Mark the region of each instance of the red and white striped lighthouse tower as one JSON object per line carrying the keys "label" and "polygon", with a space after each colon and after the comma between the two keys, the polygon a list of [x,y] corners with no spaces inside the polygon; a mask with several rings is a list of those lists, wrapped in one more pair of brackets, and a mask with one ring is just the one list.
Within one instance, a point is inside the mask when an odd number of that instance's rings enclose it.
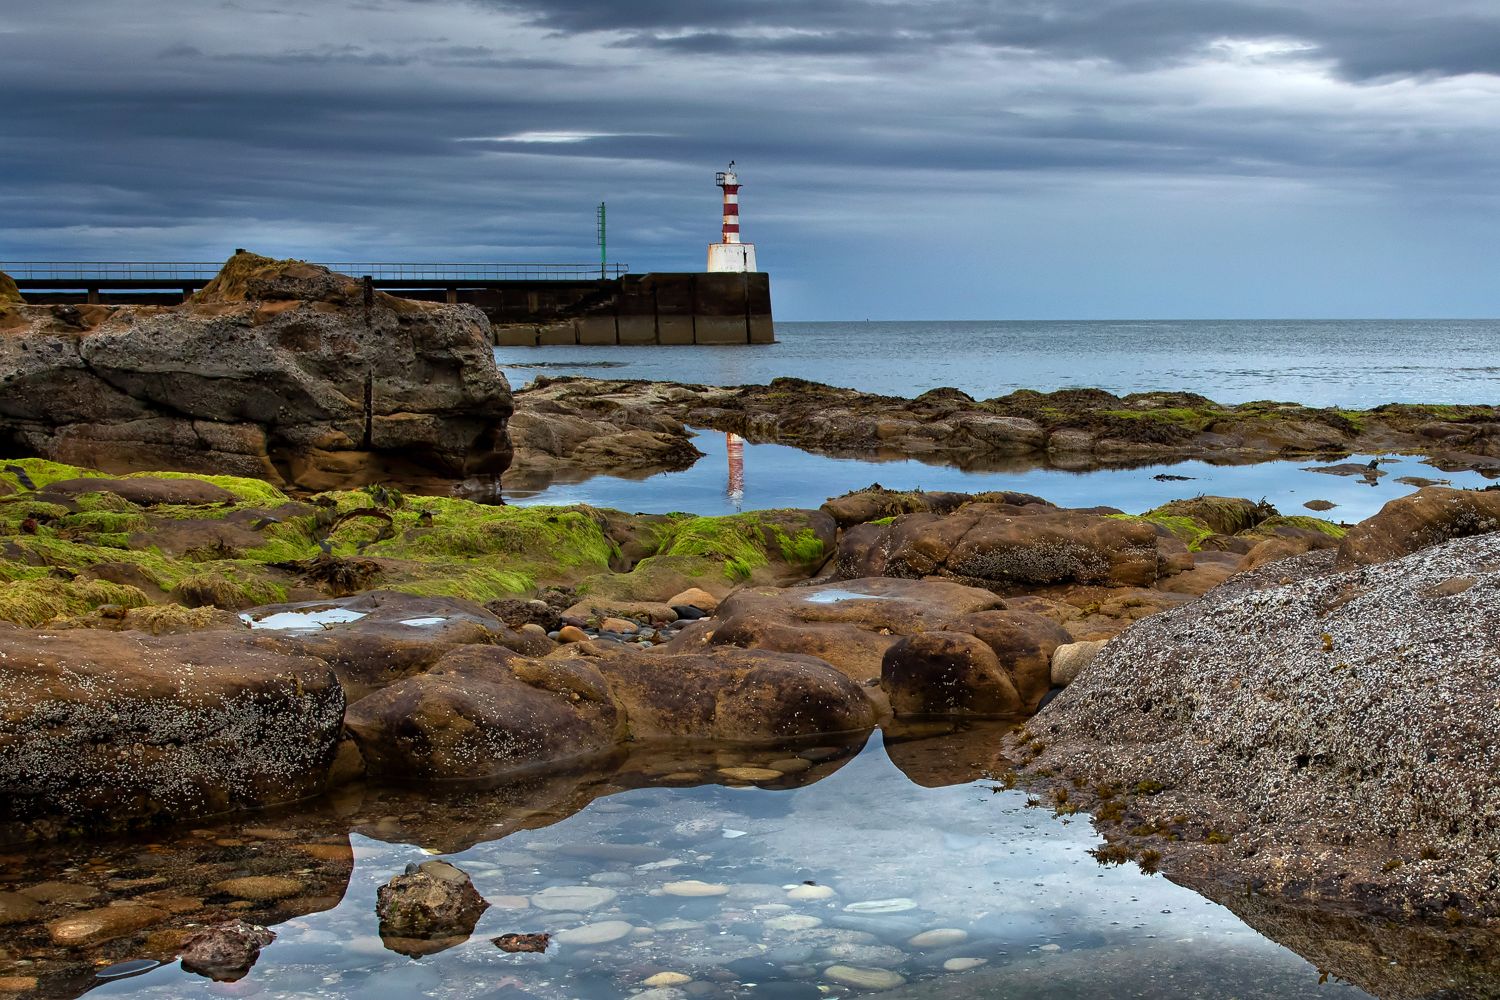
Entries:
{"label": "red and white striped lighthouse tower", "polygon": [[712,272],[752,272],[757,270],[754,245],[740,242],[739,190],[741,186],[734,171],[734,162],[730,161],[729,170],[717,173],[716,182],[723,192],[723,216],[721,241],[708,247],[707,271]]}

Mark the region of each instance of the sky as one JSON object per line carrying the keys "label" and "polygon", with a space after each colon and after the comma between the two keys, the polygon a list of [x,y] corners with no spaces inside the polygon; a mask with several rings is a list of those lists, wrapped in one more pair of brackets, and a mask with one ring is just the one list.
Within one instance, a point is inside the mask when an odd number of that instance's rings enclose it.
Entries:
{"label": "sky", "polygon": [[222,260],[236,247],[311,260],[596,261],[595,205],[608,202],[610,258],[638,271],[699,270],[720,223],[714,172],[737,160],[744,236],[771,277],[778,320],[1500,316],[1495,249],[1500,210],[1500,3],[1488,0],[245,0],[0,0],[0,260]]}

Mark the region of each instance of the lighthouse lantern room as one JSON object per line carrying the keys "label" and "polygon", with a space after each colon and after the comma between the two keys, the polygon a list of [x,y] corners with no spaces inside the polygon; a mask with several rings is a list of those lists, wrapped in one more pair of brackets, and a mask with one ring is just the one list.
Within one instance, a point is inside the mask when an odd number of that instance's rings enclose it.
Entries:
{"label": "lighthouse lantern room", "polygon": [[716,174],[716,184],[723,190],[723,217],[721,241],[708,247],[707,272],[753,272],[757,270],[754,245],[740,242],[739,183],[732,160],[727,170]]}

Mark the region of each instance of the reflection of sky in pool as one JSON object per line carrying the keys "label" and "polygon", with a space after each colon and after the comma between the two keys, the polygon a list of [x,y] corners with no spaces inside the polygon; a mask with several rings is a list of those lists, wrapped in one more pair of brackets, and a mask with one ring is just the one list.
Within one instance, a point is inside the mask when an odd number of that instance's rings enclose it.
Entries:
{"label": "reflection of sky in pool", "polygon": [[253,629],[315,631],[327,625],[348,623],[367,617],[364,612],[335,607],[316,610],[279,612],[258,618],[242,613],[239,617]]}
{"label": "reflection of sky in pool", "polygon": [[[1285,514],[1309,514],[1302,504],[1319,498],[1339,505],[1316,516],[1353,523],[1374,514],[1385,502],[1415,489],[1396,481],[1402,476],[1451,481],[1454,486],[1485,486],[1490,482],[1473,472],[1445,473],[1408,456],[1382,459],[1381,469],[1387,473],[1373,487],[1360,478],[1302,471],[1322,463],[1306,459],[1223,467],[1199,461],[1122,470],[1076,472],[1045,468],[1014,472],[973,472],[909,460],[884,462],[826,457],[775,444],[744,444],[743,470],[744,493],[737,503],[728,493],[729,463],[724,434],[705,430],[693,442],[706,454],[692,468],[638,480],[598,477],[576,484],[557,483],[537,493],[506,489],[507,501],[523,504],[589,504],[632,511],[713,514],[782,507],[817,507],[828,498],[878,482],[888,488],[968,492],[1014,490],[1035,494],[1064,507],[1107,505],[1137,514],[1170,500],[1204,494],[1266,499]],[[1186,481],[1157,481],[1157,474],[1192,477]],[[1365,464],[1373,456],[1357,455],[1339,461]]]}
{"label": "reflection of sky in pool", "polygon": [[[781,791],[711,785],[645,788],[612,794],[554,825],[520,832],[449,855],[497,905],[486,911],[468,942],[416,961],[384,948],[372,910],[377,886],[427,855],[419,847],[353,836],[356,870],[336,908],[287,921],[246,981],[219,987],[170,966],[102,985],[90,995],[313,997],[403,998],[417,996],[599,1000],[637,995],[647,999],[761,997],[789,1000],[864,994],[837,983],[826,971],[836,964],[888,971],[908,982],[904,997],[972,981],[976,997],[1242,997],[1365,996],[1336,982],[1317,990],[1318,971],[1300,957],[1255,933],[1227,910],[1161,877],[1146,877],[1133,867],[1100,868],[1086,851],[1097,842],[1083,817],[1067,824],[984,781],[923,788],[892,762],[920,777],[922,741],[885,746],[877,733],[859,756],[818,783]],[[565,930],[614,921],[629,925],[616,940],[594,946],[555,944],[544,954],[505,954],[490,943],[500,933]],[[555,886],[588,886],[599,899],[560,912],[520,901]],[[693,899],[663,894],[663,885],[695,879],[727,887],[724,895]],[[697,984],[680,992],[648,993],[643,980],[662,972],[678,972]],[[912,937],[938,928],[961,932],[936,945],[913,946]],[[824,898],[800,899],[788,891],[811,882],[834,890]],[[767,754],[747,750],[741,763],[764,766]],[[880,900],[909,900],[909,904],[857,905]]]}

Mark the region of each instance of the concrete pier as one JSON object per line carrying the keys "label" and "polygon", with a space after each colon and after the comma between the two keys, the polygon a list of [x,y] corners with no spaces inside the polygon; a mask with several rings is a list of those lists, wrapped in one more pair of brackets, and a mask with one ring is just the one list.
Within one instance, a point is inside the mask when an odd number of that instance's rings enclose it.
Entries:
{"label": "concrete pier", "polygon": [[[512,346],[578,345],[725,345],[774,343],[769,275],[762,272],[630,273],[617,264],[611,277],[588,276],[578,265],[467,265],[345,264],[343,272],[365,277],[370,287],[417,300],[472,304],[484,311],[493,325],[497,344]],[[155,263],[101,264],[65,263],[61,264],[20,264],[13,275],[23,294],[33,303],[173,304],[189,296],[216,275],[218,265]]]}
{"label": "concrete pier", "polygon": [[494,325],[498,346],[594,345],[718,345],[774,343],[774,327],[768,274],[656,273],[624,276],[611,281],[597,282],[585,295],[580,288],[576,297],[554,295],[544,304],[533,299],[523,311],[514,297],[491,290],[459,290],[459,301],[471,302],[485,310]]}

